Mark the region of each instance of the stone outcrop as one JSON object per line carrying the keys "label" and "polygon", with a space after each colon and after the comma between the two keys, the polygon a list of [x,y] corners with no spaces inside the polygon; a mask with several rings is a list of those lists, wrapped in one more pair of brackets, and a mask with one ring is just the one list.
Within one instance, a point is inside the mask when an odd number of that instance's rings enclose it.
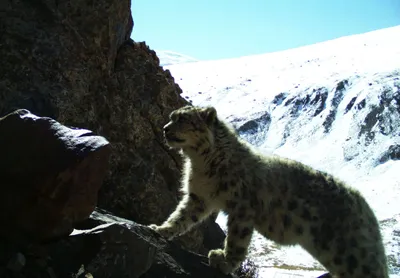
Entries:
{"label": "stone outcrop", "polygon": [[88,218],[96,206],[98,192],[109,167],[110,145],[104,137],[94,135],[91,131],[83,129],[71,129],[50,118],[35,116],[27,110],[20,109],[0,119],[0,179],[1,183],[0,206],[0,221],[2,225],[0,232],[1,239],[20,243],[42,241],[52,239],[70,234],[75,224]]}
{"label": "stone outcrop", "polygon": [[[62,0],[58,1],[41,0],[37,1],[6,1],[1,4],[0,31],[1,36],[0,55],[2,62],[0,69],[0,116],[18,109],[27,109],[37,115],[50,117],[66,125],[88,129],[105,138],[111,143],[110,167],[99,193],[98,205],[120,216],[143,224],[161,223],[175,207],[180,197],[178,193],[181,161],[179,155],[165,146],[162,135],[162,126],[167,122],[169,112],[188,103],[180,95],[181,91],[168,71],[163,70],[155,53],[144,43],[135,42],[129,38],[133,27],[129,0],[104,0],[92,1]],[[182,240],[191,250],[200,251],[204,245],[203,226]],[[216,227],[211,220],[208,225]]]}
{"label": "stone outcrop", "polygon": [[[145,278],[162,277],[166,278],[187,277],[202,278],[235,277],[230,275],[225,276],[219,271],[208,266],[208,259],[204,256],[189,252],[182,249],[174,243],[166,240],[147,227],[112,215],[108,212],[103,210],[96,210],[86,221],[82,222],[70,236],[58,241],[40,245],[31,245],[25,249],[10,251],[5,258],[0,256],[0,277],[5,278],[21,277],[66,278],[74,277],[79,278],[102,278],[121,277],[134,278],[138,277]],[[7,263],[2,268],[1,259],[5,259]],[[2,250],[6,250],[8,246],[1,245]]]}

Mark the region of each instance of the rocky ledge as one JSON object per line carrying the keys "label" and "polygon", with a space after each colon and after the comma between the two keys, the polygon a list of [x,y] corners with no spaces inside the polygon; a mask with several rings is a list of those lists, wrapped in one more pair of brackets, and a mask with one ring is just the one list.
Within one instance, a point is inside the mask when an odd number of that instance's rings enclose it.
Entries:
{"label": "rocky ledge", "polygon": [[2,242],[1,250],[8,250],[6,263],[0,268],[0,276],[5,278],[18,277],[29,277],[68,278],[72,277],[99,278],[124,277],[134,278],[139,277],[143,278],[158,277],[229,277],[208,266],[208,259],[204,256],[187,251],[183,249],[173,242],[167,241],[147,227],[128,220],[117,217],[104,210],[96,209],[88,219],[78,224],[71,235],[56,241],[40,244],[32,244],[18,250]]}

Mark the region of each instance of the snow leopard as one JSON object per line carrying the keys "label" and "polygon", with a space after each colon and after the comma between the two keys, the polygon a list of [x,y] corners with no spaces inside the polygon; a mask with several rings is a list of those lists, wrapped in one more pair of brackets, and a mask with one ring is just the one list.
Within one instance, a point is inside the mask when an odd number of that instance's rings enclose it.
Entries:
{"label": "snow leopard", "polygon": [[239,136],[232,126],[217,116],[217,110],[211,106],[203,107],[188,105],[173,111],[170,115],[170,120],[163,128],[166,144],[171,148],[179,150],[184,160],[181,183],[182,197],[176,208],[161,225],[152,224],[148,226],[169,240],[186,232],[213,213],[223,211],[227,216],[227,233],[224,243],[223,249],[210,250],[208,254],[209,264],[226,274],[234,272],[247,257],[249,244],[255,230],[268,239],[282,246],[299,245],[324,266],[329,273],[327,277],[353,278],[362,277],[388,277],[387,261],[379,224],[373,210],[359,191],[349,186],[331,174],[314,168],[298,161],[275,155],[267,155],[258,150]]}

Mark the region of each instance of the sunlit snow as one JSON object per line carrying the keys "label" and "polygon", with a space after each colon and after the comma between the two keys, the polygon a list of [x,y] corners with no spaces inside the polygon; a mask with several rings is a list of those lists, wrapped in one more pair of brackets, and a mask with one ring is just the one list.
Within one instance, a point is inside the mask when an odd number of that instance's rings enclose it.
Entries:
{"label": "sunlit snow", "polygon": [[[346,37],[309,46],[285,51],[218,61],[203,61],[165,66],[183,90],[183,96],[195,104],[200,106],[215,105],[220,116],[230,122],[240,131],[240,135],[265,153],[273,153],[295,159],[319,169],[332,173],[360,190],[371,205],[381,222],[387,251],[390,258],[392,277],[398,277],[394,273],[400,273],[400,161],[400,157],[383,158],[388,149],[400,147],[400,26],[363,34]],[[323,270],[315,260],[299,247],[278,247],[256,234],[252,244],[250,255],[262,269],[261,273],[267,273],[269,267]],[[224,219],[219,217],[219,223],[224,227]]]}

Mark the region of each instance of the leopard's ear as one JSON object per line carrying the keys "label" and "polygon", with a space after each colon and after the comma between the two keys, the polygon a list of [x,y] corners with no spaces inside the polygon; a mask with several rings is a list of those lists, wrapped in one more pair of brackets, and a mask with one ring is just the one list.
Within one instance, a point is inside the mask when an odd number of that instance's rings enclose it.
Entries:
{"label": "leopard's ear", "polygon": [[202,118],[206,123],[208,125],[212,125],[215,121],[217,118],[217,112],[215,108],[213,107],[207,107],[203,109],[201,113],[200,113]]}

